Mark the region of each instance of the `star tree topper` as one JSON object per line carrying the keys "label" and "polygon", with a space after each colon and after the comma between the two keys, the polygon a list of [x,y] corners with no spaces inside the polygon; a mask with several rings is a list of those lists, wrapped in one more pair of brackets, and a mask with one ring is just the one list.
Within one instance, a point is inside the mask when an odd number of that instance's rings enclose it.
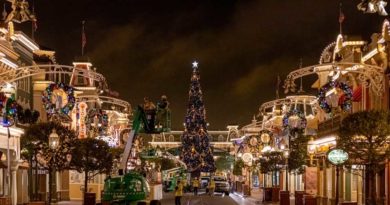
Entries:
{"label": "star tree topper", "polygon": [[195,60],[192,64],[192,68],[198,68],[198,62],[196,61]]}

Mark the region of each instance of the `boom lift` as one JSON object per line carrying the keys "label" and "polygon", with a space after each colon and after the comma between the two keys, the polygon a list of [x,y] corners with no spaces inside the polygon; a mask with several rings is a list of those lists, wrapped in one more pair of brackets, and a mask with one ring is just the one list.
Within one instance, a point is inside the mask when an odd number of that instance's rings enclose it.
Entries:
{"label": "boom lift", "polygon": [[105,180],[104,189],[102,196],[102,202],[110,202],[114,204],[125,204],[127,205],[140,200],[145,200],[150,190],[147,180],[141,174],[134,171],[127,171],[128,164],[128,160],[130,156],[134,137],[139,133],[153,134],[170,131],[170,112],[168,108],[162,109],[148,110],[141,106],[138,106],[134,114],[132,129],[127,140],[125,148],[120,165],[119,176],[109,177]]}

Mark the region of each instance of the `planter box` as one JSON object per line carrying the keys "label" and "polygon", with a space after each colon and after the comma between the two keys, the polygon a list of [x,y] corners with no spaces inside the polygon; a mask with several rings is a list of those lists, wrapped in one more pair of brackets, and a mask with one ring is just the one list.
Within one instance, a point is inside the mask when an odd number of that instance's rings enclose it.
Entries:
{"label": "planter box", "polygon": [[9,197],[0,197],[0,205],[11,205],[12,201],[11,203],[11,198]]}
{"label": "planter box", "polygon": [[342,205],[357,205],[357,202],[348,202],[344,201],[344,202],[339,203]]}
{"label": "planter box", "polygon": [[45,205],[45,201],[32,201],[34,202],[29,202],[28,205]]}

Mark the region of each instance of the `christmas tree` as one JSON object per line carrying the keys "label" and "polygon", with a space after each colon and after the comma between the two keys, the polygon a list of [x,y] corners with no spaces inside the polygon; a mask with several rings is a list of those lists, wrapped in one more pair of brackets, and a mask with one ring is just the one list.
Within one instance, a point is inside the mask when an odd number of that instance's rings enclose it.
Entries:
{"label": "christmas tree", "polygon": [[203,101],[202,96],[202,92],[200,84],[200,77],[198,67],[198,63],[195,61],[193,64],[193,71],[191,79],[190,89],[189,94],[189,101],[188,105],[187,114],[185,118],[185,129],[181,138],[182,143],[181,150],[181,158],[187,166],[188,172],[192,172],[192,176],[199,176],[201,172],[215,172],[215,164],[212,149],[209,142],[209,137],[207,131],[206,112]]}

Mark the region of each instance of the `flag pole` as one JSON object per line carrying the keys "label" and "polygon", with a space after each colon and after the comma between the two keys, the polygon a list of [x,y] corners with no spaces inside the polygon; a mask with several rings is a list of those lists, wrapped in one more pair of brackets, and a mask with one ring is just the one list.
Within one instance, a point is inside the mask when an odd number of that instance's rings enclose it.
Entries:
{"label": "flag pole", "polygon": [[[35,32],[35,25],[33,25],[37,22],[33,22],[37,20],[33,19],[32,18],[31,25],[31,36],[32,40],[35,40],[34,36]],[[32,6],[32,13],[35,17],[35,1],[33,0],[32,3],[33,3]]]}
{"label": "flag pole", "polygon": [[344,20],[344,14],[342,12],[342,4],[340,1],[339,6],[339,31],[341,35],[342,33],[342,24]]}
{"label": "flag pole", "polygon": [[82,31],[81,36],[82,34],[81,39],[81,55],[84,56],[84,44],[85,46],[84,42],[85,38],[85,34],[84,31],[85,33],[84,29],[85,21],[84,19],[82,22]]}
{"label": "flag pole", "polygon": [[276,93],[276,99],[279,99],[279,89],[281,81],[279,74],[277,76]]}

